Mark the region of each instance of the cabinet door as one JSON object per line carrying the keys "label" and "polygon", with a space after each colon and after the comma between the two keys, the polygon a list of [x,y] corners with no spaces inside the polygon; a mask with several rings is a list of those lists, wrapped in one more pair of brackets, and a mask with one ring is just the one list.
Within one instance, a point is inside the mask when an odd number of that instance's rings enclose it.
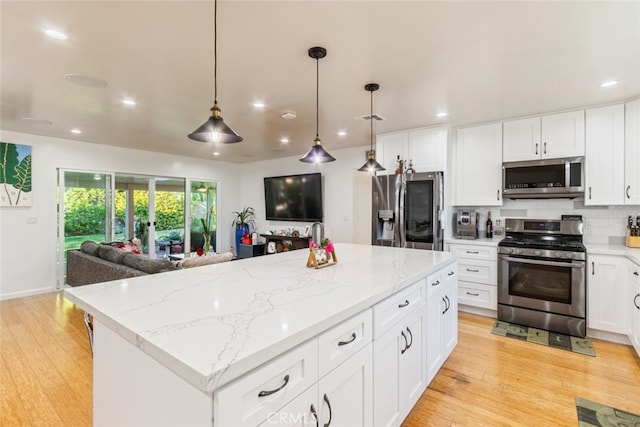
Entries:
{"label": "cabinet door", "polygon": [[399,327],[394,326],[375,339],[373,346],[373,361],[374,367],[373,372],[375,380],[373,396],[373,422],[376,427],[385,427],[398,426],[403,419],[402,414],[400,375],[401,365],[401,351],[405,344],[399,332]]}
{"label": "cabinet door", "polygon": [[625,296],[626,292],[625,282],[628,276],[626,258],[620,256],[588,255],[589,268],[587,280],[588,286],[588,294],[587,298],[588,304],[587,319],[589,328],[603,331],[624,334],[628,333],[627,320],[626,300]]}
{"label": "cabinet door", "polygon": [[501,189],[502,185],[502,125],[499,123],[467,128],[458,130],[455,152],[455,200],[454,205],[463,206],[495,206],[502,205]]}
{"label": "cabinet door", "polygon": [[405,346],[400,348],[400,395],[402,419],[406,416],[418,400],[422,393],[426,388],[428,379],[426,353],[426,307],[424,306],[409,315],[404,320],[400,322],[401,328],[400,332],[401,342]]}
{"label": "cabinet door", "polygon": [[616,105],[586,110],[586,137],[585,178],[586,188],[584,205],[608,205],[615,204],[620,205],[624,204],[624,104]]}
{"label": "cabinet door", "polygon": [[445,294],[445,301],[447,304],[446,310],[444,314],[443,327],[443,348],[444,354],[443,356],[445,360],[451,353],[457,344],[458,340],[458,318],[457,295],[457,284],[455,283],[449,286]]}
{"label": "cabinet door", "polygon": [[625,104],[625,204],[640,205],[640,169],[639,164],[640,160],[640,99]]}
{"label": "cabinet door", "polygon": [[301,427],[316,425],[316,420],[318,416],[318,386],[316,384],[301,394],[292,401],[279,410],[270,412],[264,422],[260,424],[260,427],[274,426]]}
{"label": "cabinet door", "polygon": [[541,157],[541,121],[540,117],[531,118],[509,121],[503,123],[503,161],[508,162],[538,159]]}
{"label": "cabinet door", "polygon": [[378,135],[376,139],[376,160],[387,170],[382,172],[382,174],[393,174],[396,168],[396,163],[398,155],[403,160],[406,158],[408,150],[408,132],[397,132],[397,133]]}
{"label": "cabinet door", "polygon": [[430,297],[427,303],[427,385],[433,379],[441,366],[444,362],[444,353],[442,347],[442,334],[444,317],[443,316],[445,310],[446,304],[442,294],[437,294]]}
{"label": "cabinet door", "polygon": [[628,283],[629,287],[627,295],[628,295],[628,337],[640,357],[640,265],[628,261],[630,271]]}
{"label": "cabinet door", "polygon": [[409,132],[408,141],[408,156],[407,160],[412,160],[414,168],[416,172],[446,171],[446,130],[442,127],[432,128],[413,130]]}
{"label": "cabinet door", "polygon": [[320,380],[319,385],[320,425],[329,424],[333,427],[367,427],[372,425],[372,398],[373,394],[372,367],[372,347],[371,343]]}
{"label": "cabinet door", "polygon": [[585,133],[584,110],[578,111],[542,116],[541,123],[541,141],[542,139],[541,154],[542,158],[556,158],[580,156],[584,156],[585,152]]}

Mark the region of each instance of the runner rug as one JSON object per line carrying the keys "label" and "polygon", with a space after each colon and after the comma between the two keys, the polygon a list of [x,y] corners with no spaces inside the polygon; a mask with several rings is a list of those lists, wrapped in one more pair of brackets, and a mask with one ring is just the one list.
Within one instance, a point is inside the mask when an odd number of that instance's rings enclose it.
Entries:
{"label": "runner rug", "polygon": [[595,357],[595,350],[592,342],[590,338],[583,338],[566,335],[530,327],[510,323],[502,321],[496,321],[491,333],[498,335],[549,346]]}
{"label": "runner rug", "polygon": [[594,426],[599,427],[640,426],[640,416],[582,398],[576,397],[576,404],[579,427],[590,427]]}

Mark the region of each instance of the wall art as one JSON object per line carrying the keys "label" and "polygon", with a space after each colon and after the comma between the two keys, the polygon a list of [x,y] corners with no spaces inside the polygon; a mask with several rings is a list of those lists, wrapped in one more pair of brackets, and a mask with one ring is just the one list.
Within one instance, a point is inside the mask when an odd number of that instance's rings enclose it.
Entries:
{"label": "wall art", "polygon": [[32,198],[32,184],[31,180],[32,172],[32,163],[31,146],[0,142],[0,207],[12,206],[13,207],[27,207],[31,206]]}

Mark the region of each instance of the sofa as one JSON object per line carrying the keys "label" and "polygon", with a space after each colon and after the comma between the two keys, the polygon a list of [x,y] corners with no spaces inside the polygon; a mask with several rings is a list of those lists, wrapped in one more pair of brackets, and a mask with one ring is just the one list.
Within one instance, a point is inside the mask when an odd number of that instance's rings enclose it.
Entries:
{"label": "sofa", "polygon": [[84,241],[79,249],[67,251],[67,283],[71,286],[78,286],[114,280],[129,278],[181,269],[226,262],[233,259],[233,254],[230,252],[198,257],[188,257],[182,260],[176,261],[165,259],[151,259],[146,256],[111,246],[107,244],[100,244],[90,241]]}

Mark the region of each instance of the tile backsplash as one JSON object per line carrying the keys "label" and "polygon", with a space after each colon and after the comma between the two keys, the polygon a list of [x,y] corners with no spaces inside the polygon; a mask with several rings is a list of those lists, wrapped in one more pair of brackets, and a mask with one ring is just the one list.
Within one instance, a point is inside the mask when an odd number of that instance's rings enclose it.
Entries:
{"label": "tile backsplash", "polygon": [[[625,241],[627,219],[628,215],[635,217],[640,215],[640,206],[585,206],[583,201],[577,201],[565,199],[544,199],[536,200],[529,199],[525,200],[505,200],[503,206],[489,207],[473,207],[479,214],[479,223],[480,237],[484,237],[484,226],[487,216],[487,212],[490,210],[494,226],[499,218],[504,225],[504,218],[558,219],[564,214],[582,215],[585,226],[584,242],[588,244],[615,244],[624,245]],[[454,212],[462,208],[454,207]]]}

